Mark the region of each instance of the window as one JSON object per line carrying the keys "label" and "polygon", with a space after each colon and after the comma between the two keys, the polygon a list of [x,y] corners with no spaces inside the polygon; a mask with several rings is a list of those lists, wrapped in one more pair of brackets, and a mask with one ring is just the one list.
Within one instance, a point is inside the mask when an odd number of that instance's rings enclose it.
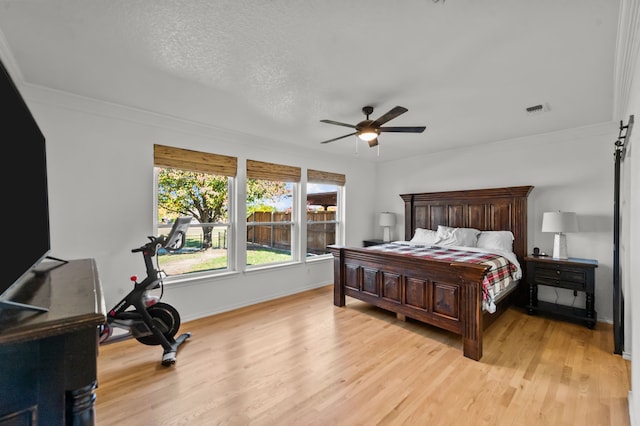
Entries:
{"label": "window", "polygon": [[298,221],[296,204],[297,190],[301,174],[300,168],[251,160],[247,160],[247,175],[246,196],[247,218],[246,265],[262,265],[297,260],[297,238],[298,234],[296,225]]}
{"label": "window", "polygon": [[308,257],[330,253],[326,247],[333,244],[339,244],[343,242],[341,221],[342,208],[341,203],[343,187],[346,181],[345,175],[308,169],[307,174],[307,200],[306,204],[307,232],[306,252]]}
{"label": "window", "polygon": [[[167,234],[176,218],[187,215],[192,218],[185,247],[176,252],[159,251],[158,261],[161,269],[169,276],[201,275],[268,265],[274,265],[299,261],[301,257],[311,257],[328,255],[327,245],[344,243],[343,195],[345,175],[307,169],[307,200],[299,198],[301,168],[246,159],[246,181],[241,181],[241,185],[246,185],[246,200],[238,200],[236,182],[238,159],[233,157],[159,145],[154,145],[155,197],[155,219],[158,235]],[[238,240],[237,224],[238,212],[231,209],[244,202],[246,206],[246,241]],[[247,261],[239,265],[236,256]],[[303,239],[305,228],[307,239]]]}
{"label": "window", "polygon": [[158,145],[154,145],[154,161],[156,176],[156,222],[159,235],[168,233],[173,222],[178,216],[189,216],[194,218],[188,230],[186,244],[181,250],[171,253],[161,250],[158,256],[159,267],[169,276],[231,269],[233,264],[229,256],[234,243],[232,232],[232,215],[230,211],[230,194],[233,194],[233,185],[237,170],[237,158]]}

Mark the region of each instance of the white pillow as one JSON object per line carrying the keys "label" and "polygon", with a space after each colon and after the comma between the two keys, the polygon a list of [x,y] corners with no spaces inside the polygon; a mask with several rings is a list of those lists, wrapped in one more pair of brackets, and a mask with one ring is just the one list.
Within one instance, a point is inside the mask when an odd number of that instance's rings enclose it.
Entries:
{"label": "white pillow", "polygon": [[478,248],[495,249],[509,252],[513,252],[513,243],[514,237],[511,231],[483,231],[478,235],[477,246]]}
{"label": "white pillow", "polygon": [[438,238],[437,232],[432,230],[420,228],[416,228],[413,238],[410,241],[417,244],[431,245],[435,244],[435,243]]}
{"label": "white pillow", "polygon": [[470,247],[476,247],[477,243],[477,238],[481,231],[473,228],[456,228],[440,225],[439,224],[437,233],[438,239],[435,244],[442,246],[448,246],[452,245]]}

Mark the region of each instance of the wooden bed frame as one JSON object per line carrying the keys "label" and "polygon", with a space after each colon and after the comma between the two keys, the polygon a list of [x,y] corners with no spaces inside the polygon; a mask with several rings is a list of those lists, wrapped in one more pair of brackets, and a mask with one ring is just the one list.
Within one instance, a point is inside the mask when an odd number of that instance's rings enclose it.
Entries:
{"label": "wooden bed frame", "polygon": [[[376,252],[366,249],[333,245],[328,247],[334,258],[334,305],[345,306],[345,295],[355,298],[395,313],[401,319],[408,317],[458,334],[463,337],[463,356],[480,361],[483,347],[482,330],[511,303],[512,297],[503,298],[498,304],[498,311],[492,314],[482,312],[482,281],[488,267],[482,265],[422,259],[401,254]],[[400,195],[405,202],[405,240],[410,240],[416,228],[437,229],[438,225],[475,228],[481,230],[510,230],[514,235],[514,251],[522,266],[527,250],[527,198],[533,186],[511,187],[458,191],[406,194]]]}

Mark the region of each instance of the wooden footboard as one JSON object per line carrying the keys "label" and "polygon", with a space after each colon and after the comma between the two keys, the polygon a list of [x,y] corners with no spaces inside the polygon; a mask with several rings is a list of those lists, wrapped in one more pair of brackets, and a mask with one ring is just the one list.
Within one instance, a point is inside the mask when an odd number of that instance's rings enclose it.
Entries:
{"label": "wooden footboard", "polygon": [[349,296],[401,315],[456,333],[463,337],[463,351],[465,356],[478,361],[482,356],[482,339],[483,323],[482,300],[482,280],[489,266],[413,258],[409,256],[373,252],[361,249],[332,246],[328,248],[334,256],[334,305],[345,306],[345,296]]}

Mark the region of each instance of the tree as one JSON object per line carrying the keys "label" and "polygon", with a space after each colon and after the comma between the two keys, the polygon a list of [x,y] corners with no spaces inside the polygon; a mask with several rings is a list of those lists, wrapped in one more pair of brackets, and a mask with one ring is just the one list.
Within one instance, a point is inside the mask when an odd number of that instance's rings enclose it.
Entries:
{"label": "tree", "polygon": [[[158,208],[177,215],[192,216],[202,224],[220,222],[228,220],[228,178],[224,176],[174,169],[160,168],[158,175]],[[246,201],[248,205],[259,203],[263,200],[281,197],[286,193],[285,184],[281,182],[248,179],[247,184],[247,196]],[[212,227],[206,226],[203,230],[203,249],[211,248]]]}

